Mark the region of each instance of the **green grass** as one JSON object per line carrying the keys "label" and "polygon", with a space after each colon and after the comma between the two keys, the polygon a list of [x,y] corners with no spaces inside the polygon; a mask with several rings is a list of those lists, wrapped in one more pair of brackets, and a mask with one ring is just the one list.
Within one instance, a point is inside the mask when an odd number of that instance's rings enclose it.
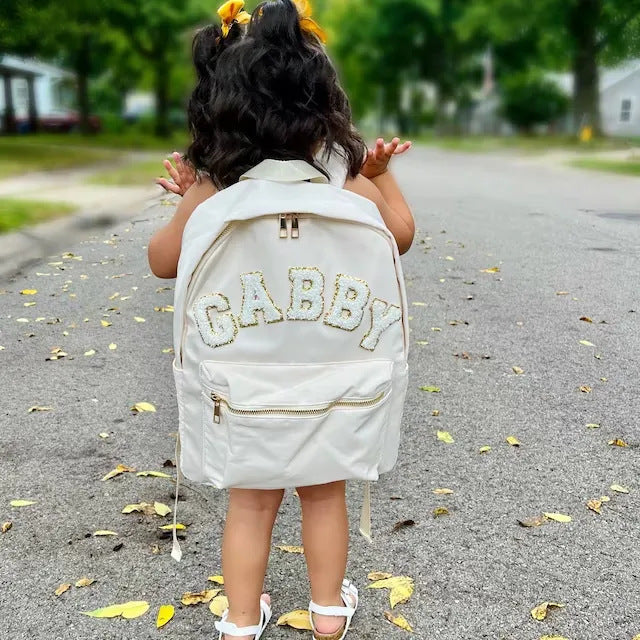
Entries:
{"label": "green grass", "polygon": [[0,234],[26,226],[64,216],[74,211],[75,206],[64,203],[58,203],[0,198]]}
{"label": "green grass", "polygon": [[640,159],[620,160],[609,160],[594,158],[584,158],[575,160],[569,163],[571,166],[584,169],[609,172],[635,176],[640,176]]}
{"label": "green grass", "polygon": [[163,157],[159,154],[157,160],[129,163],[117,168],[104,170],[91,177],[88,182],[91,184],[96,184],[112,186],[139,186],[153,182],[154,178],[167,174],[162,165],[162,161]]}
{"label": "green grass", "polygon": [[116,158],[115,152],[87,148],[73,149],[45,144],[35,144],[31,142],[24,142],[20,139],[15,137],[0,137],[0,177],[7,177],[35,171],[48,171],[80,167],[107,161]]}

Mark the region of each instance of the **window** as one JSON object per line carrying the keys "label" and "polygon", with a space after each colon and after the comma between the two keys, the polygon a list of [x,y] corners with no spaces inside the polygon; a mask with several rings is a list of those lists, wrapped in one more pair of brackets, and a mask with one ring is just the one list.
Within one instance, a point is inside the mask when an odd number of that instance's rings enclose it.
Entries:
{"label": "window", "polygon": [[621,107],[620,120],[622,122],[630,122],[632,113],[632,99],[623,99],[621,103]]}

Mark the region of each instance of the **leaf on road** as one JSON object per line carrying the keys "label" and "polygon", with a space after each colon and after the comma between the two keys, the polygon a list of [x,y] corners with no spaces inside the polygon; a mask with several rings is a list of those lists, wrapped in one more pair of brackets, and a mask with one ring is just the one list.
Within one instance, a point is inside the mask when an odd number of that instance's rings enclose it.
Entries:
{"label": "leaf on road", "polygon": [[117,349],[117,344],[115,343],[110,343],[108,346],[109,350],[113,350],[112,351]]}
{"label": "leaf on road", "polygon": [[494,267],[481,270],[482,273],[487,273],[491,274],[498,273],[500,272],[500,268],[497,266]]}
{"label": "leaf on road", "polygon": [[95,579],[87,578],[88,577],[84,577],[76,581],[75,586],[78,588],[86,587],[90,585],[95,582]]}
{"label": "leaf on road", "polygon": [[224,580],[223,576],[219,575],[215,575],[213,576],[209,576],[207,581],[211,581],[217,584],[224,585]]}
{"label": "leaf on road", "polygon": [[153,404],[146,402],[138,402],[132,406],[130,410],[136,413],[147,412],[156,412],[156,408]]}
{"label": "leaf on road", "polygon": [[110,530],[98,530],[93,533],[93,536],[115,536],[119,535],[115,532]]}
{"label": "leaf on road", "polygon": [[54,592],[56,596],[60,596],[61,595],[70,589],[72,585],[69,583],[63,583],[58,586]]}
{"label": "leaf on road", "polygon": [[454,443],[455,442],[453,438],[449,432],[445,431],[437,431],[437,436],[438,440],[442,441],[448,444]]}
{"label": "leaf on road", "polygon": [[367,576],[369,580],[374,581],[378,581],[387,579],[392,577],[392,573],[382,572],[370,572]]}
{"label": "leaf on road", "polygon": [[622,447],[628,447],[629,445],[623,440],[618,438],[610,441],[607,443],[610,445]]}
{"label": "leaf on road", "polygon": [[5,533],[11,529],[12,527],[12,522],[10,521],[5,521],[7,522],[3,522],[0,529],[1,533]]}
{"label": "leaf on road", "polygon": [[591,347],[595,346],[594,344],[589,341],[585,340],[580,340],[579,343],[585,346]]}
{"label": "leaf on road", "polygon": [[433,493],[439,495],[445,495],[452,494],[455,492],[454,491],[448,488],[437,488],[433,490]]}
{"label": "leaf on road", "polygon": [[394,616],[392,613],[385,611],[384,615],[387,620],[400,628],[409,632],[413,633],[413,629],[408,622],[403,616]]}
{"label": "leaf on road", "polygon": [[515,436],[508,436],[506,439],[507,442],[512,446],[520,446],[521,444]]}
{"label": "leaf on road", "polygon": [[121,616],[127,619],[131,619],[139,617],[145,614],[149,608],[149,603],[145,601],[130,601],[125,603],[112,605],[87,612],[80,612],[85,615],[97,618],[111,618]]}
{"label": "leaf on road", "polygon": [[[555,635],[542,635],[539,640],[569,640],[569,639],[563,636]],[[636,636],[635,640],[640,640],[640,636]]]}
{"label": "leaf on road", "polygon": [[98,434],[100,438],[101,438],[105,439],[109,437],[109,434],[105,432],[100,432],[102,433]]}
{"label": "leaf on road", "polygon": [[35,289],[24,289],[20,291],[21,296],[22,295],[34,295],[38,293],[39,292]]}
{"label": "leaf on road", "polygon": [[562,608],[566,605],[552,602],[544,602],[531,610],[531,616],[536,620],[540,621],[545,620],[548,614],[549,608]]}
{"label": "leaf on road", "polygon": [[164,348],[163,350],[162,348],[162,353],[168,354],[172,354],[175,353],[174,349],[172,348]]}
{"label": "leaf on road", "polygon": [[615,492],[627,494],[629,493],[629,489],[623,486],[616,484],[610,485],[610,489]]}
{"label": "leaf on road", "polygon": [[431,330],[435,332],[440,332],[443,330],[439,327],[431,327]]}
{"label": "leaf on road", "polygon": [[52,411],[54,407],[42,406],[33,406],[28,409],[28,413],[39,412]]}
{"label": "leaf on road", "polygon": [[141,512],[147,515],[154,515],[156,512],[154,506],[150,504],[145,502],[127,505],[122,509],[122,513],[128,514],[134,512]]}
{"label": "leaf on road", "polygon": [[[168,530],[170,531],[174,529],[174,525],[172,524],[168,524],[166,525],[160,526],[159,528],[163,530]],[[176,523],[175,528],[177,530],[185,530],[187,526],[181,523]]]}
{"label": "leaf on road", "polygon": [[92,356],[96,354],[96,351],[93,349],[87,351],[83,354],[86,356]]}
{"label": "leaf on road", "polygon": [[104,481],[108,480],[126,472],[135,472],[135,468],[127,466],[123,464],[118,464],[116,468],[111,471],[104,476],[103,476],[101,480]]}
{"label": "leaf on road", "polygon": [[415,521],[411,519],[407,519],[409,520],[400,521],[395,524],[392,530],[392,532],[396,532],[406,528],[408,528],[416,525]]}
{"label": "leaf on road", "polygon": [[586,503],[587,507],[598,514],[601,514],[601,510],[602,502],[601,500],[594,499],[590,500]]}
{"label": "leaf on road", "polygon": [[558,522],[565,523],[571,522],[572,518],[567,515],[559,513],[555,513],[545,512],[543,515],[547,518]]}
{"label": "leaf on road", "polygon": [[221,592],[221,589],[211,589],[198,592],[187,592],[182,595],[181,602],[183,605],[187,606],[210,602],[215,597]]}
{"label": "leaf on road", "polygon": [[480,453],[486,453],[491,451],[491,446],[485,445],[486,446],[482,446],[479,450]]}
{"label": "leaf on road", "polygon": [[592,387],[591,387],[587,385],[583,385],[579,387],[579,390],[583,393],[589,393],[592,391]]}
{"label": "leaf on road", "polygon": [[156,623],[156,628],[160,628],[167,624],[174,616],[175,612],[175,609],[173,605],[162,605],[159,609],[157,616]]}
{"label": "leaf on road", "polygon": [[421,386],[419,390],[432,393],[440,393],[441,391],[442,390],[438,387],[434,386]]}
{"label": "leaf on road", "polygon": [[587,426],[586,427],[591,429],[600,428],[600,424],[596,423],[589,423],[585,425]]}
{"label": "leaf on road", "polygon": [[156,514],[163,517],[171,513],[171,509],[165,504],[156,501],[153,506]]}
{"label": "leaf on road", "polygon": [[139,317],[134,317],[134,320],[138,323],[142,323],[146,322],[145,318]]}
{"label": "leaf on road", "polygon": [[536,516],[531,518],[520,520],[517,521],[521,526],[526,527],[535,527],[545,525],[548,519],[543,516]]}
{"label": "leaf on road", "polygon": [[398,604],[406,602],[414,592],[413,579],[408,576],[397,576],[376,581],[366,587],[372,589],[386,588],[390,590],[390,602],[392,610]]}
{"label": "leaf on road", "polygon": [[513,366],[512,369],[516,375],[520,375],[524,374],[524,370],[521,368],[517,366]]}
{"label": "leaf on road", "polygon": [[584,316],[583,316],[579,318],[579,320],[590,323],[593,323],[593,321],[590,317]]}
{"label": "leaf on road", "polygon": [[215,616],[221,617],[224,612],[228,607],[228,600],[226,596],[222,595],[218,595],[212,599],[209,605],[209,609]]}
{"label": "leaf on road", "polygon": [[108,321],[104,320],[101,320],[101,325],[106,328],[107,327],[112,326],[112,323]]}
{"label": "leaf on road", "polygon": [[567,291],[556,291],[556,295],[560,296],[569,295],[569,292]]}
{"label": "leaf on road", "polygon": [[444,507],[437,507],[433,512],[434,518],[439,517],[445,515],[450,515],[450,513],[448,509]]}
{"label": "leaf on road", "polygon": [[437,417],[440,416],[440,410],[433,409],[431,414],[433,417]]}
{"label": "leaf on road", "polygon": [[158,306],[153,309],[157,312],[168,312],[173,313],[175,308],[171,305],[168,305],[164,306]]}
{"label": "leaf on road", "polygon": [[13,507],[20,507],[29,506],[37,503],[35,501],[20,499],[14,499],[16,500],[11,500],[10,505]]}
{"label": "leaf on road", "polygon": [[423,307],[427,306],[426,303],[422,302],[413,302],[412,305],[418,307]]}
{"label": "leaf on road", "polygon": [[172,476],[163,472],[157,471],[141,471],[136,473],[137,476],[147,477],[149,476],[153,477],[168,478],[172,478]]}
{"label": "leaf on road", "polygon": [[309,610],[295,610],[281,615],[276,624],[279,626],[287,626],[301,630],[312,630],[309,614]]}
{"label": "leaf on road", "polygon": [[279,545],[278,545],[274,546],[280,550],[288,553],[299,554],[303,554],[304,552],[304,547],[302,546]]}

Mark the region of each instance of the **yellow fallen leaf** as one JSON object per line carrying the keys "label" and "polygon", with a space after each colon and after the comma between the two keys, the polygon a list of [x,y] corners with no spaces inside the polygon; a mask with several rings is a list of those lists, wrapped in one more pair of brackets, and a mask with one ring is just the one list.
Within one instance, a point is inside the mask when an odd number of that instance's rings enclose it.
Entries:
{"label": "yellow fallen leaf", "polygon": [[24,289],[20,291],[20,294],[25,295],[33,295],[37,294],[38,291],[35,289]]}
{"label": "yellow fallen leaf", "polygon": [[445,515],[449,515],[450,513],[448,509],[444,507],[437,507],[433,512],[434,517],[437,517]]}
{"label": "yellow fallen leaf", "polygon": [[160,306],[154,307],[154,310],[158,312],[170,312],[170,313],[174,312],[174,307],[171,305],[168,305],[164,306]]}
{"label": "yellow fallen leaf", "polygon": [[510,436],[506,438],[506,440],[510,445],[515,446],[520,446],[521,443],[519,442],[517,438],[513,436]]}
{"label": "yellow fallen leaf", "polygon": [[378,580],[367,586],[368,589],[379,589],[386,588],[391,589],[399,585],[407,583],[412,583],[413,579],[408,576],[397,576],[395,577],[390,577]]}
{"label": "yellow fallen leaf", "polygon": [[601,514],[601,510],[602,502],[601,500],[593,499],[589,500],[586,504],[588,508],[595,512],[599,514]]}
{"label": "yellow fallen leaf", "polygon": [[162,348],[162,353],[168,354],[172,354],[174,353],[174,349],[172,348],[164,348],[163,350]]}
{"label": "yellow fallen leaf", "polygon": [[16,322],[23,323],[28,323],[29,321],[29,319],[25,318],[18,318],[17,317]]}
{"label": "yellow fallen leaf", "polygon": [[112,323],[105,320],[101,320],[101,324],[103,327],[107,327],[112,326]]}
{"label": "yellow fallen leaf", "polygon": [[628,447],[629,445],[623,440],[618,438],[610,441],[607,443],[610,445],[622,447]]}
{"label": "yellow fallen leaf", "polygon": [[591,347],[595,346],[594,344],[586,340],[580,340],[580,344]]}
{"label": "yellow fallen leaf", "polygon": [[101,432],[98,436],[104,439],[109,437],[109,434],[105,432]]}
{"label": "yellow fallen leaf", "polygon": [[119,535],[116,532],[108,530],[98,530],[93,533],[93,536],[115,536]]}
{"label": "yellow fallen leaf", "polygon": [[544,516],[555,521],[565,523],[571,522],[572,518],[567,515],[559,513],[554,513],[544,512]]}
{"label": "yellow fallen leaf", "polygon": [[156,408],[153,404],[146,402],[138,402],[131,407],[131,411],[138,412],[138,413],[143,412],[156,412]]}
{"label": "yellow fallen leaf", "polygon": [[628,494],[629,493],[629,489],[623,486],[616,484],[614,484],[610,486],[610,490],[620,493]]}
{"label": "yellow fallen leaf", "polygon": [[18,507],[29,506],[37,503],[35,501],[19,499],[14,499],[16,500],[11,500],[10,505],[13,507]]}
{"label": "yellow fallen leaf", "polygon": [[531,616],[535,619],[539,621],[545,620],[548,613],[548,609],[552,607],[558,608],[562,608],[566,605],[552,602],[544,602],[531,610]]}
{"label": "yellow fallen leaf", "polygon": [[[168,524],[166,525],[160,526],[159,528],[163,530],[171,530],[175,529],[173,524]],[[186,525],[180,523],[176,523],[175,528],[177,530],[184,530],[186,529]]]}
{"label": "yellow fallen leaf", "polygon": [[600,499],[600,501],[604,503],[604,502],[608,502],[612,499],[608,496],[601,496]]}
{"label": "yellow fallen leaf", "polygon": [[41,406],[33,406],[28,409],[28,413],[38,412],[51,411],[53,410],[53,407]]}
{"label": "yellow fallen leaf", "polygon": [[426,303],[422,302],[413,302],[412,305],[418,307],[423,307],[427,306]]}
{"label": "yellow fallen leaf", "polygon": [[56,597],[61,595],[71,588],[72,585],[69,583],[63,583],[58,586],[54,593],[55,593]]}
{"label": "yellow fallen leaf", "polygon": [[85,615],[97,618],[111,618],[121,616],[124,618],[130,619],[139,617],[145,613],[149,608],[148,602],[144,601],[132,601],[124,603],[112,605],[94,610],[89,612],[81,612]]}
{"label": "yellow fallen leaf", "polygon": [[454,261],[455,259],[454,257],[450,256],[446,256],[445,260],[446,259],[448,261]]}
{"label": "yellow fallen leaf", "polygon": [[137,476],[147,477],[148,476],[166,478],[172,478],[172,476],[163,472],[155,471],[141,471],[136,473]]}
{"label": "yellow fallen leaf", "polygon": [[134,512],[142,512],[148,515],[156,514],[154,506],[150,504],[145,502],[138,503],[127,505],[122,509],[122,513],[128,514]]}
{"label": "yellow fallen leaf", "polygon": [[384,580],[392,577],[392,573],[382,572],[370,572],[367,576],[369,580],[376,581]]}
{"label": "yellow fallen leaf", "polygon": [[95,579],[92,579],[84,577],[75,582],[75,586],[78,588],[85,587],[90,585],[95,582]]}
{"label": "yellow fallen leaf", "polygon": [[431,415],[435,417],[441,416],[440,415],[440,410],[432,410],[432,411]]}
{"label": "yellow fallen leaf", "polygon": [[513,366],[512,369],[517,375],[521,375],[524,374],[524,370],[521,368],[517,366]]}
{"label": "yellow fallen leaf", "polygon": [[433,494],[442,495],[452,494],[455,492],[454,491],[448,488],[437,488],[433,490]]}
{"label": "yellow fallen leaf", "polygon": [[221,592],[221,589],[212,589],[208,590],[204,590],[200,592],[187,592],[182,595],[181,602],[183,605],[187,606],[210,602],[215,597]]}
{"label": "yellow fallen leaf", "polygon": [[313,630],[310,621],[309,610],[295,610],[281,615],[276,623],[279,627],[284,625],[301,630]]}
{"label": "yellow fallen leaf", "polygon": [[93,349],[87,351],[83,354],[86,356],[91,356],[95,355],[96,351]]}
{"label": "yellow fallen leaf", "polygon": [[213,576],[209,576],[207,581],[211,581],[218,584],[222,585],[224,584],[224,580],[223,576],[219,575],[215,575]]}
{"label": "yellow fallen leaf", "polygon": [[491,274],[500,272],[500,268],[497,266],[494,267],[481,270],[481,272],[485,273],[489,273]]}
{"label": "yellow fallen leaf", "polygon": [[524,527],[534,527],[541,526],[547,523],[547,519],[543,516],[536,516],[528,519],[518,520],[519,524]]}
{"label": "yellow fallen leaf", "polygon": [[431,330],[435,332],[440,332],[443,330],[439,327],[431,327]]}
{"label": "yellow fallen leaf", "polygon": [[483,446],[479,449],[480,454],[481,453],[485,453],[491,451],[491,447],[487,445]]}
{"label": "yellow fallen leaf", "polygon": [[[557,635],[542,635],[539,640],[569,640],[566,637]],[[633,640],[640,640],[640,636],[638,636]]]}
{"label": "yellow fallen leaf", "polygon": [[134,317],[134,320],[139,323],[143,323],[147,321],[144,318],[140,317]]}
{"label": "yellow fallen leaf", "polygon": [[437,431],[437,437],[439,440],[444,442],[450,444],[455,442],[453,438],[449,432],[445,431]]}
{"label": "yellow fallen leaf", "polygon": [[413,633],[413,629],[408,622],[403,616],[395,616],[391,613],[385,611],[384,615],[387,620],[400,628],[409,632]]}
{"label": "yellow fallen leaf", "polygon": [[556,295],[561,296],[565,295],[569,295],[569,292],[567,291],[556,291]]}
{"label": "yellow fallen leaf", "polygon": [[23,303],[23,306],[27,307],[31,307],[36,305],[36,302],[25,302],[27,303]]}
{"label": "yellow fallen leaf", "polygon": [[2,533],[6,533],[8,531],[12,528],[12,523],[11,521],[7,521],[2,523],[0,530]]}
{"label": "yellow fallen leaf", "polygon": [[301,554],[304,553],[304,547],[300,546],[280,545],[276,545],[276,548],[285,552],[297,554]]}
{"label": "yellow fallen leaf", "polygon": [[228,600],[226,596],[222,595],[218,595],[212,599],[209,605],[209,611],[220,618],[228,607]]}
{"label": "yellow fallen leaf", "polygon": [[110,343],[108,347],[110,351],[111,349],[112,351],[117,349],[117,344],[115,343]]}
{"label": "yellow fallen leaf", "polygon": [[413,581],[407,581],[392,588],[389,595],[390,601],[390,605],[392,609],[398,604],[407,602],[413,593],[414,590]]}
{"label": "yellow fallen leaf", "polygon": [[157,616],[156,623],[156,627],[160,628],[167,624],[174,616],[175,610],[173,605],[162,605],[159,609]]}
{"label": "yellow fallen leaf", "polygon": [[421,386],[419,390],[432,393],[440,393],[441,391],[442,390],[438,387],[434,386]]}
{"label": "yellow fallen leaf", "polygon": [[585,425],[587,426],[586,427],[591,429],[600,428],[600,424],[596,423],[589,423]]}
{"label": "yellow fallen leaf", "polygon": [[165,504],[158,502],[154,502],[154,505],[155,513],[160,516],[165,516],[171,513],[171,509]]}
{"label": "yellow fallen leaf", "polygon": [[135,468],[127,466],[123,464],[118,464],[117,467],[102,477],[102,481],[106,481],[123,473],[128,472],[135,472]]}
{"label": "yellow fallen leaf", "polygon": [[587,385],[583,385],[579,387],[579,390],[583,393],[589,393],[592,391],[592,387],[591,387]]}

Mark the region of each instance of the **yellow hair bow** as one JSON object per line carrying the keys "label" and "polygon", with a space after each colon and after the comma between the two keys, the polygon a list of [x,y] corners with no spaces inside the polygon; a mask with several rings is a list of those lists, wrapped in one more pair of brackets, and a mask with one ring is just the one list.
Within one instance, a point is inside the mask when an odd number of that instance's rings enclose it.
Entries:
{"label": "yellow hair bow", "polygon": [[311,18],[312,12],[311,4],[309,0],[293,0],[300,15],[300,26],[302,30],[312,33],[318,37],[321,42],[326,44],[328,38],[326,32]]}
{"label": "yellow hair bow", "polygon": [[251,18],[251,14],[243,10],[245,5],[244,0],[227,0],[218,10],[218,14],[222,21],[222,25],[221,25],[223,37],[227,36],[234,22],[238,22],[240,24],[247,24]]}

